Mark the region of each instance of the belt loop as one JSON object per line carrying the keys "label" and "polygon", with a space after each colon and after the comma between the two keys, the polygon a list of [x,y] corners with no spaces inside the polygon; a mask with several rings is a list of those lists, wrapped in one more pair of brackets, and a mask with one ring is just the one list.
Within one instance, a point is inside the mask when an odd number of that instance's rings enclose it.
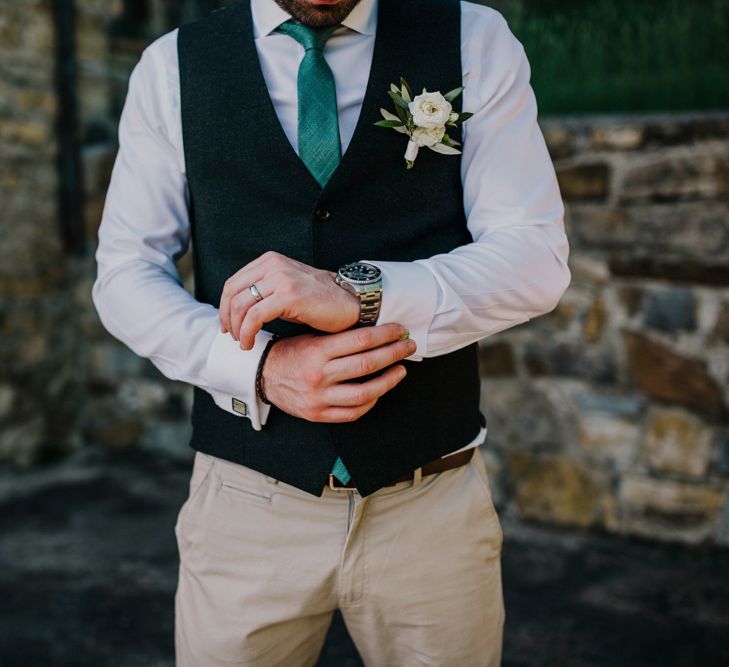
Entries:
{"label": "belt loop", "polygon": [[422,479],[422,467],[418,467],[418,468],[414,470],[413,477],[413,481],[412,486],[416,486],[420,484]]}

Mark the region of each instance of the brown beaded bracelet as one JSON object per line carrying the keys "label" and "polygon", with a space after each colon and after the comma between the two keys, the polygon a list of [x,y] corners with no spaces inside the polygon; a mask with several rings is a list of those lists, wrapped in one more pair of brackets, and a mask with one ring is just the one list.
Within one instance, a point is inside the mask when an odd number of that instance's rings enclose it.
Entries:
{"label": "brown beaded bracelet", "polygon": [[274,334],[267,344],[260,358],[255,379],[255,389],[257,397],[264,403],[271,406],[271,403],[265,395],[263,388],[263,378],[262,374],[265,361],[274,343],[280,339],[280,335]]}

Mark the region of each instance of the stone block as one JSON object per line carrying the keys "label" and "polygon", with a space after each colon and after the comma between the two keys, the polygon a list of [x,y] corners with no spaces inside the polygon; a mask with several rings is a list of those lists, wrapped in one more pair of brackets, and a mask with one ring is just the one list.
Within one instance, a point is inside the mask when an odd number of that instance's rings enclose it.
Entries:
{"label": "stone block", "polygon": [[637,454],[640,431],[638,424],[611,415],[594,412],[589,412],[580,415],[577,432],[577,442],[590,461],[599,464],[606,464],[612,468],[622,470],[629,468],[633,463]]}
{"label": "stone block", "polygon": [[133,448],[138,445],[144,429],[143,419],[139,416],[130,413],[120,406],[117,400],[114,396],[97,397],[90,401],[86,409],[84,422],[82,428],[84,439],[96,446],[101,446],[112,450]]}
{"label": "stone block", "polygon": [[562,426],[564,418],[560,415],[552,401],[532,383],[526,383],[515,380],[501,379],[485,379],[482,383],[482,409],[488,421],[488,433],[487,438],[490,446],[500,449],[516,449],[533,448],[543,450],[559,449],[564,441]]}
{"label": "stone block", "polygon": [[547,123],[542,125],[542,132],[550,155],[553,160],[564,158],[572,154],[573,150],[572,145],[572,135],[566,127],[558,124]]}
{"label": "stone block", "polygon": [[696,327],[696,305],[693,291],[688,288],[671,288],[650,292],[647,297],[644,309],[644,325],[668,333],[675,333],[679,331],[693,331]]}
{"label": "stone block", "polygon": [[174,422],[155,420],[150,420],[145,425],[139,444],[141,448],[153,454],[185,463],[191,461],[194,457],[194,451],[189,445],[191,434],[191,425],[186,422]]}
{"label": "stone block", "polygon": [[41,416],[36,416],[26,421],[11,425],[5,425],[0,431],[0,463],[7,464],[7,463],[22,467],[29,467],[39,462],[41,458],[45,433],[44,423]]}
{"label": "stone block", "polygon": [[729,135],[729,116],[725,113],[698,113],[678,114],[674,113],[660,114],[653,114],[645,118],[646,143],[650,145],[669,146],[684,144],[691,144],[708,139],[725,138]]}
{"label": "stone block", "polygon": [[620,499],[622,518],[622,529],[626,532],[637,535],[669,541],[680,541],[688,543],[698,543],[709,538],[716,529],[721,505],[726,500],[720,491],[712,488],[669,480],[660,480],[638,475],[624,477],[620,486]]}
{"label": "stone block", "polygon": [[134,415],[150,414],[164,407],[168,397],[168,389],[164,384],[147,379],[132,377],[121,382],[116,393],[120,409]]}
{"label": "stone block", "polygon": [[479,349],[480,371],[482,376],[489,377],[509,376],[515,374],[515,362],[513,352],[510,344],[502,341],[490,344],[482,344]]}
{"label": "stone block", "polygon": [[715,474],[729,478],[729,431],[725,430],[716,434],[716,438],[717,442],[716,446],[714,459],[712,463],[712,470]]}
{"label": "stone block", "polygon": [[35,120],[13,120],[7,119],[0,123],[0,140],[25,144],[35,147],[41,146],[47,143],[51,139],[52,124]]}
{"label": "stone block", "polygon": [[729,547],[729,497],[720,512],[718,526],[716,533],[716,542],[722,546]]}
{"label": "stone block", "polygon": [[636,386],[652,398],[679,404],[701,413],[720,418],[726,412],[722,393],[708,371],[705,360],[686,357],[666,345],[638,332],[625,331],[624,336],[628,357],[629,371]]}
{"label": "stone block", "polygon": [[665,158],[661,153],[654,161],[635,167],[625,175],[622,185],[621,202],[634,202],[638,200],[645,200],[657,202],[670,202],[691,199],[713,199],[725,197],[729,183],[729,160],[725,155],[707,154],[698,151]]}
{"label": "stone block", "polygon": [[642,419],[648,402],[645,397],[639,394],[618,393],[616,392],[586,390],[576,393],[575,400],[578,408],[584,412],[595,412],[622,419]]}
{"label": "stone block", "polygon": [[576,461],[563,457],[540,458],[529,452],[507,452],[506,457],[511,485],[515,490],[515,501],[520,517],[540,521],[585,527],[592,525],[600,520],[602,491],[600,485],[595,482],[587,469]]}
{"label": "stone block", "polygon": [[556,172],[562,197],[569,201],[602,201],[607,197],[609,189],[610,169],[607,163],[601,162],[594,162],[559,168]]}
{"label": "stone block", "polygon": [[712,333],[712,340],[729,344],[729,302],[724,302],[721,307],[718,315],[716,324]]}
{"label": "stone block", "polygon": [[31,14],[25,16],[23,20],[24,44],[28,51],[37,55],[51,56],[54,51],[55,44],[54,25],[50,7],[47,2],[33,4]]}
{"label": "stone block", "polygon": [[626,257],[617,255],[610,258],[609,263],[611,271],[617,278],[647,278],[665,280],[684,283],[693,283],[715,287],[724,287],[729,286],[729,264],[723,261],[715,263],[707,262],[697,259],[665,259],[644,256]]}
{"label": "stone block", "polygon": [[83,212],[85,235],[90,239],[94,239],[97,237],[102,218],[106,197],[106,193],[86,198],[84,202]]}
{"label": "stone block", "polygon": [[586,313],[583,326],[583,330],[584,338],[587,343],[594,343],[599,340],[605,327],[608,317],[608,312],[602,298],[598,297],[594,299],[590,308]]}
{"label": "stone block", "polygon": [[98,388],[115,388],[126,378],[140,375],[143,371],[146,361],[118,343],[111,341],[98,343],[90,347],[88,361],[89,379],[92,385]]}
{"label": "stone block", "polygon": [[0,420],[4,420],[11,416],[16,397],[16,392],[14,388],[11,384],[2,384],[0,387]]}
{"label": "stone block", "polygon": [[713,454],[714,430],[696,417],[681,409],[672,409],[656,408],[651,411],[648,417],[645,434],[642,445],[641,458],[653,471],[677,475],[688,478],[701,479],[706,475]]}
{"label": "stone block", "polygon": [[524,347],[523,358],[524,364],[529,374],[536,377],[548,375],[589,380],[602,384],[613,383],[617,377],[617,366],[610,349],[600,346],[586,346],[580,342],[555,342],[547,340],[528,340]]}
{"label": "stone block", "polygon": [[18,109],[27,112],[40,112],[49,117],[49,121],[52,122],[50,116],[56,112],[57,106],[57,99],[55,95],[52,91],[29,89],[20,89],[16,95],[16,105]]}
{"label": "stone block", "polygon": [[700,265],[711,265],[729,261],[729,204],[722,202],[682,202],[674,204],[644,204],[620,208],[583,203],[573,203],[568,206],[572,236],[584,250],[609,251],[615,256],[649,258],[653,261],[671,259],[684,262],[692,259]]}
{"label": "stone block", "polygon": [[106,193],[117,151],[117,146],[115,142],[109,142],[85,147],[82,152],[82,156],[84,184],[84,191],[87,196],[94,196]]}
{"label": "stone block", "polygon": [[625,151],[638,149],[643,145],[645,133],[645,128],[640,125],[599,125],[594,127],[591,133],[591,139],[592,147],[597,150]]}
{"label": "stone block", "polygon": [[641,309],[644,301],[645,293],[641,287],[636,285],[627,284],[618,286],[617,293],[620,301],[624,307],[629,317],[631,317],[638,313]]}
{"label": "stone block", "polygon": [[568,261],[571,274],[571,284],[581,283],[602,285],[608,282],[610,278],[610,272],[608,264],[604,259],[588,256],[584,254],[578,254],[572,253]]}

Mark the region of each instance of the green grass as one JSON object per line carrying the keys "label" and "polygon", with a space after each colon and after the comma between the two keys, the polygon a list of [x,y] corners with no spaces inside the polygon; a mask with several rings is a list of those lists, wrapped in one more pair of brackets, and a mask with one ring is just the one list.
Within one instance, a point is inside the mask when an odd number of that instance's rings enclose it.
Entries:
{"label": "green grass", "polygon": [[484,2],[504,13],[513,32],[524,45],[532,67],[532,79],[541,115],[582,112],[703,110],[729,108],[729,0],[493,0]]}

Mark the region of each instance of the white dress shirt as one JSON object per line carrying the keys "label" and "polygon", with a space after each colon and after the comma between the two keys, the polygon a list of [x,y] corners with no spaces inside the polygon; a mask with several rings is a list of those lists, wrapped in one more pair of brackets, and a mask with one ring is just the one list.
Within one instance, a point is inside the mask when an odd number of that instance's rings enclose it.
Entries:
{"label": "white dress shirt", "polygon": [[[383,271],[383,301],[377,324],[398,322],[407,327],[418,346],[410,361],[448,353],[552,310],[569,283],[568,242],[564,232],[562,202],[552,163],[537,121],[537,104],[530,83],[530,67],[521,43],[514,37],[502,15],[492,8],[461,1],[462,109],[475,114],[462,125],[461,174],[465,214],[473,242],[444,253],[410,262],[381,261],[376,257],[352,257],[377,264]],[[189,383],[209,392],[219,408],[249,420],[256,431],[265,426],[270,407],[257,400],[254,387],[255,373],[262,350],[271,334],[262,329],[252,350],[242,350],[229,334],[220,333],[217,307],[197,301],[183,286],[175,262],[189,248],[189,201],[182,140],[176,28],[147,45],[133,70],[119,125],[119,147],[103,209],[96,255],[98,274],[92,290],[93,302],[106,329],[139,355],[149,359],[166,377]],[[326,43],[324,55],[334,74],[342,152],[346,151],[359,116],[372,58],[377,16],[377,0],[361,0]],[[305,49],[298,42],[274,29],[292,17],[273,0],[251,0],[255,44],[268,90],[281,126],[297,151],[297,71]],[[246,416],[233,409],[233,397],[247,404]],[[486,428],[462,450],[485,441]],[[393,141],[402,140],[404,153],[407,137],[393,133]]]}

